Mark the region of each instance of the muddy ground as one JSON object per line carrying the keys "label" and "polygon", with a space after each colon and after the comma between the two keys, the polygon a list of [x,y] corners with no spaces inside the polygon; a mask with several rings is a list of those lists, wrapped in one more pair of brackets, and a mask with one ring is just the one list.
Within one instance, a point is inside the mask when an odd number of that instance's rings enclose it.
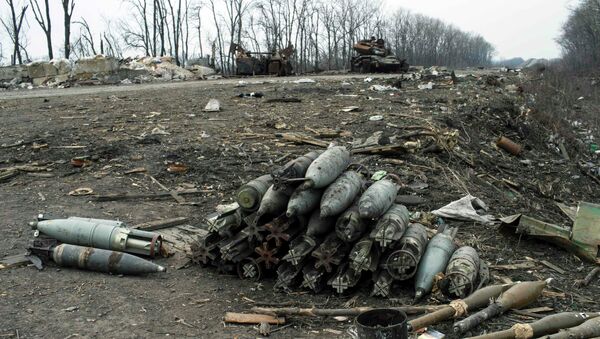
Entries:
{"label": "muddy ground", "polygon": [[[302,155],[315,146],[289,144],[273,137],[275,133],[298,132],[313,135],[308,129],[332,128],[350,132],[329,140],[344,145],[382,130],[385,136],[402,136],[414,131],[415,126],[459,131],[458,148],[453,151],[422,152],[430,141],[424,138],[422,148],[413,153],[354,157],[372,170],[383,169],[398,174],[407,185],[401,194],[419,195],[426,202],[408,208],[412,211],[431,211],[469,193],[482,199],[496,217],[524,213],[556,224],[571,225],[554,202],[575,206],[581,200],[599,203],[599,185],[580,172],[575,160],[567,161],[545,144],[549,133],[534,123],[525,108],[528,96],[505,88],[524,80],[514,74],[488,73],[505,79],[491,82],[482,71],[453,85],[446,78],[433,78],[438,88],[420,91],[415,86],[428,81],[406,80],[400,91],[378,92],[368,89],[374,84],[394,84],[395,78],[378,78],[367,84],[362,77],[314,77],[316,83],[296,84],[287,79],[244,79],[248,85],[236,88],[238,80],[194,82],[136,87],[106,87],[44,91],[0,92],[0,155],[0,168],[36,164],[46,167],[46,172],[24,173],[0,184],[0,256],[22,253],[33,233],[26,224],[41,212],[62,216],[82,216],[117,219],[133,224],[151,220],[183,216],[192,218],[191,225],[201,225],[204,217],[218,205],[232,202],[233,193],[241,184],[266,172],[293,156]],[[359,289],[348,295],[274,292],[272,280],[256,284],[197,266],[176,270],[177,258],[157,260],[171,269],[167,273],[141,277],[122,277],[50,266],[41,271],[28,267],[0,271],[0,338],[68,338],[81,337],[130,338],[184,337],[221,338],[253,338],[259,336],[253,326],[223,325],[222,318],[225,311],[244,311],[260,303],[335,308],[349,301],[355,306],[407,305],[413,297],[411,284],[398,285],[393,301],[369,298],[369,290]],[[555,246],[499,231],[497,227],[447,220],[451,226],[460,226],[459,241],[477,247],[482,258],[491,265],[519,263],[527,257],[550,262],[566,271],[562,274],[539,264],[531,269],[491,270],[494,282],[554,278],[553,288],[530,307],[547,306],[556,311],[598,311],[598,281],[583,289],[574,288],[575,279],[582,279],[594,266]],[[170,199],[111,202],[95,202],[90,196],[72,197],[68,192],[85,186],[93,189],[95,194],[124,193],[156,193],[162,191],[150,175],[169,188],[200,188],[210,193],[184,198],[196,204],[181,205]],[[291,318],[288,326],[272,334],[272,338],[333,337],[345,336],[353,320]],[[512,313],[485,323],[470,334],[506,328],[518,321],[529,321],[533,319]],[[494,139],[503,134],[524,145],[524,153],[518,158],[494,147]],[[219,98],[223,111],[209,114],[202,110],[210,98]],[[178,161],[189,167],[185,174],[168,173],[167,166]],[[298,97],[302,103],[265,103],[265,98]],[[249,92],[264,92],[264,99],[234,97]],[[82,169],[71,166],[70,160],[82,156],[87,164]],[[450,322],[432,327],[452,337]],[[128,170],[144,166],[146,173],[124,174]],[[345,113],[340,108],[359,105],[360,111]],[[445,300],[433,296],[426,303],[441,303]],[[383,115],[382,121],[368,121],[373,115]],[[5,148],[22,140],[24,145]]]}

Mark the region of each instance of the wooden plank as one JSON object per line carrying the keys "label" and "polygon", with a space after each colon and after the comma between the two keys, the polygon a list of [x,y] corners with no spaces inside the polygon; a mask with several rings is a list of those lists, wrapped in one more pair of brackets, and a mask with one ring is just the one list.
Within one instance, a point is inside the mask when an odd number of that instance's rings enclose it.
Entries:
{"label": "wooden plank", "polygon": [[[136,194],[118,194],[100,195],[94,196],[94,199],[101,202],[106,201],[135,200],[133,199],[158,199],[172,196],[170,192],[166,192],[164,193]],[[176,191],[178,195],[189,195],[207,193],[212,193],[212,190],[187,189],[187,190]]]}
{"label": "wooden plank", "polygon": [[138,224],[131,227],[132,228],[138,229],[146,231],[150,231],[168,228],[186,223],[189,219],[186,217],[178,217],[176,218],[164,219],[147,222]]}
{"label": "wooden plank", "polygon": [[545,260],[541,260],[540,263],[549,268],[561,274],[565,274],[566,273],[565,270],[564,270],[557,266]]}
{"label": "wooden plank", "polygon": [[299,144],[307,144],[325,148],[329,147],[329,142],[324,141],[298,133],[276,133],[275,136],[284,140]]}
{"label": "wooden plank", "polygon": [[263,323],[276,324],[285,324],[285,318],[281,318],[263,314],[248,314],[242,313],[226,312],[225,314],[224,321],[227,323],[250,324],[259,324]]}
{"label": "wooden plank", "polygon": [[30,260],[25,256],[28,254],[20,254],[18,255],[8,256],[1,259],[0,262],[0,270],[8,269],[13,268],[24,266],[30,263]]}

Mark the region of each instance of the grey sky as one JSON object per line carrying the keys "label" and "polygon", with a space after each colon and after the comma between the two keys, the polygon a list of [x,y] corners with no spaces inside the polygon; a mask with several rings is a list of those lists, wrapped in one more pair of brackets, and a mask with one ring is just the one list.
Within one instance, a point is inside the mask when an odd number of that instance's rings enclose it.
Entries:
{"label": "grey sky", "polygon": [[[414,13],[419,13],[438,18],[467,31],[479,33],[496,47],[498,59],[520,56],[526,58],[538,57],[551,58],[560,56],[560,51],[554,40],[557,36],[568,14],[568,8],[576,4],[578,0],[384,0],[385,10],[392,11],[399,8],[405,8]],[[127,16],[127,6],[123,5],[123,0],[76,0],[74,19],[84,18],[89,22],[93,32],[103,30],[107,21],[116,22],[119,17]],[[27,30],[30,54],[35,59],[42,57],[46,54],[45,42],[42,31],[34,20],[30,17]],[[56,54],[63,43],[62,14],[58,0],[52,0],[53,36]],[[10,44],[3,29],[0,35],[5,57],[10,54]],[[0,13],[7,15],[6,5],[3,1],[0,5]]]}

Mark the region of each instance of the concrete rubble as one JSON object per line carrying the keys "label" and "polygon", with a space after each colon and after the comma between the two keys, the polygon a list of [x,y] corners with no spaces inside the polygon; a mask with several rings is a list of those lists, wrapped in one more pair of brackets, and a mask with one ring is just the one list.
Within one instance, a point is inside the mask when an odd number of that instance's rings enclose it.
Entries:
{"label": "concrete rubble", "polygon": [[0,67],[0,89],[28,88],[37,87],[63,87],[93,84],[120,84],[143,83],[157,81],[177,81],[203,79],[216,74],[215,70],[209,67],[198,65],[191,66],[187,69],[176,65],[172,57],[150,57],[119,59],[101,55],[83,58],[74,61],[63,59],[54,59],[50,61],[41,61],[23,65]]}

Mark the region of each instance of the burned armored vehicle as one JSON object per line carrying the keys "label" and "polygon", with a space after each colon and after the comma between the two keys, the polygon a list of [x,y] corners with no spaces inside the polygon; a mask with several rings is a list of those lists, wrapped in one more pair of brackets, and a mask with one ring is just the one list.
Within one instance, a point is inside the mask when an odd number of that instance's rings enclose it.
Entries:
{"label": "burned armored vehicle", "polygon": [[237,66],[236,71],[236,75],[270,75],[285,76],[293,74],[293,71],[290,59],[294,52],[294,48],[292,44],[286,48],[279,51],[274,51],[270,53],[264,52],[251,52],[236,44],[232,44],[231,50],[235,52]]}
{"label": "burned armored vehicle", "polygon": [[389,48],[385,48],[385,41],[382,39],[377,39],[374,37],[368,40],[361,40],[352,47],[358,54],[351,59],[351,72],[370,73],[392,73],[407,72],[409,68],[409,65],[405,59],[399,59],[393,54]]}

